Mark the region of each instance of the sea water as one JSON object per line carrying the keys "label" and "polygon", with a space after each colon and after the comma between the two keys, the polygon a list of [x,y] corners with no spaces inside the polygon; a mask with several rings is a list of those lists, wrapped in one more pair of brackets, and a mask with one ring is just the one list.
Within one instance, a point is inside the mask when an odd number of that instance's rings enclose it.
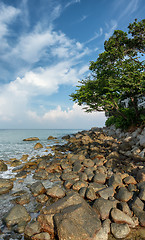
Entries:
{"label": "sea water", "polygon": [[[70,129],[65,129],[61,130],[57,129],[29,130],[8,130],[4,129],[0,131],[0,160],[4,160],[6,163],[11,161],[12,157],[20,160],[23,154],[29,154],[28,160],[32,158],[32,157],[46,155],[51,153],[51,149],[47,148],[48,146],[52,146],[56,144],[64,144],[66,141],[62,139],[62,137],[69,134],[70,135],[74,134],[82,130]],[[12,191],[11,189],[11,194],[4,194],[0,195],[0,229],[2,225],[3,227],[2,218],[12,207],[13,205],[13,201],[12,193],[22,190],[28,191],[27,185],[35,182],[37,180],[33,179],[33,173],[28,175],[22,182],[18,180],[14,181],[14,185]],[[16,173],[13,172],[13,168],[7,163],[8,170],[4,172],[0,172],[0,178],[14,178]],[[7,239],[14,239],[8,236],[8,230],[6,227],[3,235],[0,234],[0,239],[4,240]],[[40,141],[23,141],[23,139],[31,137],[38,137]],[[37,142],[39,142],[43,145],[43,149],[34,150],[34,147]],[[30,202],[30,204],[26,204],[26,208],[29,212],[34,208],[33,203]],[[46,188],[50,187],[52,183],[44,180],[43,183]],[[47,140],[47,139],[50,135],[58,139]],[[22,238],[13,238],[16,239],[24,239]]]}

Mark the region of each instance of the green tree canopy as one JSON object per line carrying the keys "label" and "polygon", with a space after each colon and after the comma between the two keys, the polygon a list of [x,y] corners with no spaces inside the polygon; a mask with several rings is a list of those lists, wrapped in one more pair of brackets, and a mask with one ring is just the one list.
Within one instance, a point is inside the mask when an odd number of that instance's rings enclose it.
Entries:
{"label": "green tree canopy", "polygon": [[[124,32],[120,30],[115,30],[113,34],[109,39],[110,40],[104,42],[104,52],[99,55],[96,61],[91,61],[89,69],[91,70],[91,74],[85,79],[80,82],[81,83],[77,88],[76,92],[71,94],[72,100],[76,102],[80,105],[85,105],[85,109],[89,112],[94,111],[104,111],[110,115],[116,117],[121,118],[125,121],[128,121],[128,125],[133,123],[137,123],[142,115],[143,110],[138,108],[138,98],[142,98],[145,97],[145,63],[142,59],[145,53],[145,19],[141,20],[143,21],[138,22],[136,20],[128,26],[128,33]],[[129,107],[127,108],[121,104],[127,98],[129,102]],[[130,113],[131,118],[127,117]]]}

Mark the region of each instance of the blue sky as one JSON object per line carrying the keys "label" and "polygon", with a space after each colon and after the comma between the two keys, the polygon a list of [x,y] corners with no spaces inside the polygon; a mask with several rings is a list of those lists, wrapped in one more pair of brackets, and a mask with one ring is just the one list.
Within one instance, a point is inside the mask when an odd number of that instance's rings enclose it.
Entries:
{"label": "blue sky", "polygon": [[89,62],[97,59],[99,53],[103,51],[104,41],[110,37],[115,29],[120,29],[126,31],[129,23],[134,21],[135,18],[142,20],[145,16],[145,0],[20,0],[0,0],[0,128],[66,128],[87,129],[94,126],[104,126],[105,118],[104,113],[96,112],[88,114],[83,111],[81,107],[71,101],[69,95],[75,91],[75,87],[79,81],[88,75]]}

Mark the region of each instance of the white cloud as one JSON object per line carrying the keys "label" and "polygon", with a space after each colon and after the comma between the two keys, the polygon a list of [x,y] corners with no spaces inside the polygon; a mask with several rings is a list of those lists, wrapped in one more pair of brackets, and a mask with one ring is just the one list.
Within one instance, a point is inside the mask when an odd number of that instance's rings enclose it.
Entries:
{"label": "white cloud", "polygon": [[117,21],[113,20],[111,20],[110,24],[107,23],[106,25],[108,30],[109,31],[105,33],[105,40],[107,40],[113,33],[115,29],[116,31],[117,25]]}
{"label": "white cloud", "polygon": [[105,112],[100,112],[86,113],[81,107],[76,104],[74,104],[71,109],[69,108],[66,110],[62,110],[61,106],[58,105],[56,108],[47,112],[42,116],[39,116],[36,112],[30,111],[28,113],[29,117],[35,121],[40,124],[40,123],[45,125],[45,127],[47,123],[50,126],[55,125],[59,128],[83,128],[95,126],[101,127],[104,126],[105,121],[106,119],[104,113]]}

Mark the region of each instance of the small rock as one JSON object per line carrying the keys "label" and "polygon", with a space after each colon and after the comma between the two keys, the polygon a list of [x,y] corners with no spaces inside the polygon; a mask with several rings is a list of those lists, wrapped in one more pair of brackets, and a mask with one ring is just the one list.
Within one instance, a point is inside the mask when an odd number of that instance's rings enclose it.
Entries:
{"label": "small rock", "polygon": [[47,189],[46,194],[47,192],[47,195],[52,197],[55,198],[63,198],[65,196],[65,192],[61,187],[56,185],[57,186],[53,186],[52,188]]}
{"label": "small rock", "polygon": [[115,188],[118,186],[122,186],[123,185],[121,176],[117,174],[113,174],[109,180],[109,186],[113,186]]}
{"label": "small rock", "polygon": [[36,141],[40,139],[37,137],[31,137],[29,138],[23,139],[23,141]]}
{"label": "small rock", "polygon": [[130,229],[128,225],[129,224],[122,224],[112,223],[111,226],[111,231],[115,238],[118,239],[122,239],[126,238],[129,234],[130,233]]}
{"label": "small rock", "polygon": [[119,191],[116,196],[116,198],[120,201],[127,202],[132,198],[133,194],[133,193],[128,191],[127,188],[123,187],[122,186],[119,190]]}
{"label": "small rock", "polygon": [[1,161],[0,159],[0,171],[7,171],[8,167],[7,166],[2,159]]}
{"label": "small rock", "polygon": [[32,191],[33,196],[35,196],[35,197],[46,192],[46,190],[44,186],[41,182],[35,182],[37,183],[33,183],[30,187],[31,193]]}
{"label": "small rock", "polygon": [[30,197],[29,193],[24,193],[23,195],[16,198],[15,201],[16,203],[21,205],[28,204],[30,201]]}
{"label": "small rock", "polygon": [[96,198],[96,194],[93,188],[89,187],[86,189],[85,195],[88,200],[94,201]]}
{"label": "small rock", "polygon": [[32,240],[50,240],[50,236],[49,233],[45,232],[40,232],[42,233],[37,234],[32,237]]}
{"label": "small rock", "polygon": [[137,184],[137,183],[134,177],[133,176],[129,176],[125,178],[123,179],[125,180],[123,180],[125,184]]}
{"label": "small rock", "polygon": [[104,220],[109,218],[110,212],[112,208],[116,207],[116,202],[114,201],[108,200],[101,198],[100,198],[96,200],[95,201],[93,205],[94,210],[98,213],[101,219]]}
{"label": "small rock", "polygon": [[44,204],[46,201],[47,203],[48,197],[48,196],[44,194],[39,194],[41,195],[38,195],[36,199],[39,203]]}
{"label": "small rock", "polygon": [[135,225],[133,221],[130,216],[129,216],[120,210],[116,208],[113,208],[111,212],[111,216],[114,222],[119,224],[120,223],[127,223],[129,226],[134,227],[135,227]]}
{"label": "small rock", "polygon": [[101,197],[105,199],[107,199],[111,196],[114,196],[114,188],[112,187],[109,187],[105,188],[101,190],[97,191],[97,194]]}
{"label": "small rock", "polygon": [[72,172],[68,172],[70,173],[64,173],[61,175],[61,179],[65,181],[66,180],[74,180],[72,179],[76,180],[79,180],[79,176],[76,174]]}
{"label": "small rock", "polygon": [[36,143],[36,145],[34,147],[35,151],[36,150],[44,147],[43,146],[41,143]]}
{"label": "small rock", "polygon": [[41,227],[39,222],[33,222],[35,223],[31,223],[26,226],[25,231],[24,233],[25,237],[29,237],[29,238],[33,236],[33,235],[41,232]]}
{"label": "small rock", "polygon": [[93,182],[104,184],[106,180],[106,174],[100,173],[96,173],[93,178]]}
{"label": "small rock", "polygon": [[13,181],[12,181],[9,179],[4,179],[0,178],[0,195],[3,194],[4,194],[10,191],[13,187]]}
{"label": "small rock", "polygon": [[83,181],[85,182],[81,181],[76,181],[73,185],[73,187],[72,185],[73,190],[79,191],[82,187],[87,187],[88,186],[87,182]]}
{"label": "small rock", "polygon": [[141,188],[140,192],[139,193],[139,198],[144,201],[145,201],[145,188]]}
{"label": "small rock", "polygon": [[94,166],[94,162],[90,159],[86,159],[83,161],[83,165],[86,167],[93,167]]}

